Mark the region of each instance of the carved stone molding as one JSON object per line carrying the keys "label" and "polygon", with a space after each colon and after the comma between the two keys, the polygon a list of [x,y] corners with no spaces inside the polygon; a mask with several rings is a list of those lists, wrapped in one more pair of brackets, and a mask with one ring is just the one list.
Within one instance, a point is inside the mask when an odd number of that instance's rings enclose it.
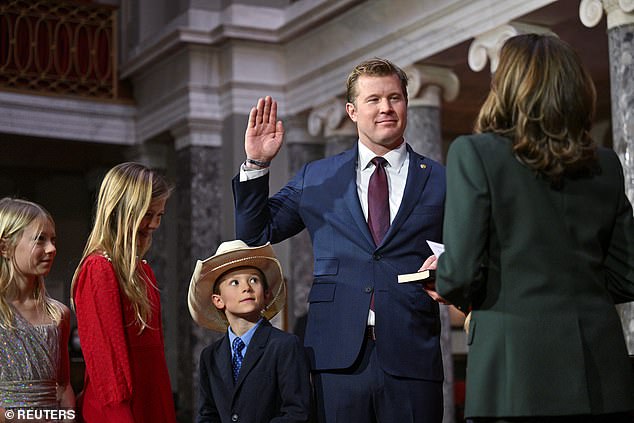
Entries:
{"label": "carved stone molding", "polygon": [[607,25],[608,29],[627,24],[634,24],[634,0],[582,0],[579,7],[579,13],[581,22],[588,27],[594,27],[601,21],[604,10],[607,16]]}
{"label": "carved stone molding", "polygon": [[579,13],[581,22],[587,27],[593,27],[597,25],[600,21],[603,15],[603,5],[601,0],[582,0],[579,7]]}
{"label": "carved stone molding", "polygon": [[453,101],[459,95],[460,83],[458,77],[451,69],[436,66],[420,65],[413,65],[404,69],[408,76],[408,94],[410,106],[427,106],[440,107],[441,101],[441,94],[444,101]]}
{"label": "carved stone molding", "polygon": [[169,130],[174,139],[174,146],[176,151],[192,146],[220,147],[222,144],[222,137],[221,135],[222,125],[218,122],[207,120],[190,119]]}
{"label": "carved stone molding", "polygon": [[548,28],[519,22],[511,22],[484,33],[475,38],[469,49],[468,56],[468,61],[470,68],[474,71],[481,71],[486,66],[487,58],[490,62],[490,68],[492,74],[497,69],[499,58],[499,54],[502,46],[506,40],[514,36],[527,33],[535,33],[542,34],[551,32]]}
{"label": "carved stone molding", "polygon": [[310,135],[315,136],[322,134],[327,137],[334,135],[352,135],[356,134],[356,128],[347,117],[344,100],[340,98],[335,98],[330,101],[320,106],[316,107],[309,113],[308,120],[308,131]]}
{"label": "carved stone molding", "polygon": [[12,92],[0,92],[0,126],[2,133],[8,133],[29,136],[125,145],[132,145],[137,142],[135,117],[137,112],[135,106],[128,104],[106,103],[58,97],[16,93]]}

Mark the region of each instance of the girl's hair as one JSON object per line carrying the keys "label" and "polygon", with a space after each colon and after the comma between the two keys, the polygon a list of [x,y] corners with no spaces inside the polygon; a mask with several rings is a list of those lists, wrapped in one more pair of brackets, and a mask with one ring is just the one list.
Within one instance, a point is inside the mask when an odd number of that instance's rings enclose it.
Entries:
{"label": "girl's hair", "polygon": [[74,296],[74,287],[84,260],[93,253],[100,253],[111,259],[121,290],[131,303],[135,313],[137,322],[143,331],[151,316],[151,308],[144,281],[148,277],[138,265],[139,257],[146,253],[137,249],[137,231],[152,201],[169,198],[172,188],[160,174],[138,163],[126,162],[113,167],[105,176],[99,191],[94,225],[88,239],[80,262],[75,272],[71,287],[71,295]]}
{"label": "girl's hair", "polygon": [[[48,211],[38,204],[24,200],[4,197],[0,201],[0,327],[7,329],[14,329],[14,313],[9,304],[10,299],[15,298],[18,293],[18,288],[15,283],[16,268],[14,255],[16,247],[22,236],[25,228],[35,221],[40,223],[39,231],[41,231],[42,222],[48,220],[54,224],[52,217]],[[33,294],[37,307],[58,324],[62,318],[61,310],[53,299],[48,296],[44,283],[44,277],[39,277],[35,286]]]}
{"label": "girl's hair", "polygon": [[513,37],[506,41],[501,50],[499,64],[492,80],[490,92],[481,109],[475,125],[475,132],[493,132],[509,138],[513,141],[513,152],[519,160],[538,174],[549,180],[553,186],[560,186],[564,177],[592,172],[597,165],[596,146],[590,135],[595,109],[596,93],[594,83],[577,54],[567,43],[552,35],[525,34]]}

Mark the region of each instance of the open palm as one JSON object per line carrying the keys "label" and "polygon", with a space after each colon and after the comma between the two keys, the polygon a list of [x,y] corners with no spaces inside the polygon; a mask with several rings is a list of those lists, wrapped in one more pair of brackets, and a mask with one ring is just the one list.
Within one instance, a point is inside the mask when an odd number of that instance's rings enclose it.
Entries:
{"label": "open palm", "polygon": [[284,132],[282,121],[277,121],[277,102],[273,100],[269,95],[264,98],[259,99],[256,107],[252,108],[250,112],[245,137],[245,151],[248,158],[264,162],[269,162],[276,156],[280,149],[282,144]]}

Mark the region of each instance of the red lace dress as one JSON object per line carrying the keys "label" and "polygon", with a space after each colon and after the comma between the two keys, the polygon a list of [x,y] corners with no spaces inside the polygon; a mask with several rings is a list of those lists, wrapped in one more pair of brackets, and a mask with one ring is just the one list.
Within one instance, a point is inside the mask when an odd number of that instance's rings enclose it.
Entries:
{"label": "red lace dress", "polygon": [[161,321],[160,300],[155,277],[149,265],[143,261],[141,265],[150,279],[146,288],[152,308],[152,315],[148,326],[140,334],[133,310],[128,300],[121,294],[112,264],[106,257],[95,254],[85,259],[76,283],[74,296],[80,342],[86,365],[84,389],[78,400],[79,416],[87,423],[176,423],[175,413],[170,382],[164,352],[164,341]]}

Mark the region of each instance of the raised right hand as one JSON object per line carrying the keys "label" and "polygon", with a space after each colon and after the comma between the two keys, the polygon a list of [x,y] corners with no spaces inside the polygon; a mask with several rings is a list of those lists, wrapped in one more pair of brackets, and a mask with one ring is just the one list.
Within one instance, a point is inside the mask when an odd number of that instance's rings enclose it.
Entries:
{"label": "raised right hand", "polygon": [[277,102],[273,100],[270,96],[266,96],[264,99],[260,98],[257,103],[257,106],[251,109],[249,116],[245,137],[245,150],[247,158],[269,163],[276,156],[280,149],[283,141],[284,130],[282,122],[277,120]]}

